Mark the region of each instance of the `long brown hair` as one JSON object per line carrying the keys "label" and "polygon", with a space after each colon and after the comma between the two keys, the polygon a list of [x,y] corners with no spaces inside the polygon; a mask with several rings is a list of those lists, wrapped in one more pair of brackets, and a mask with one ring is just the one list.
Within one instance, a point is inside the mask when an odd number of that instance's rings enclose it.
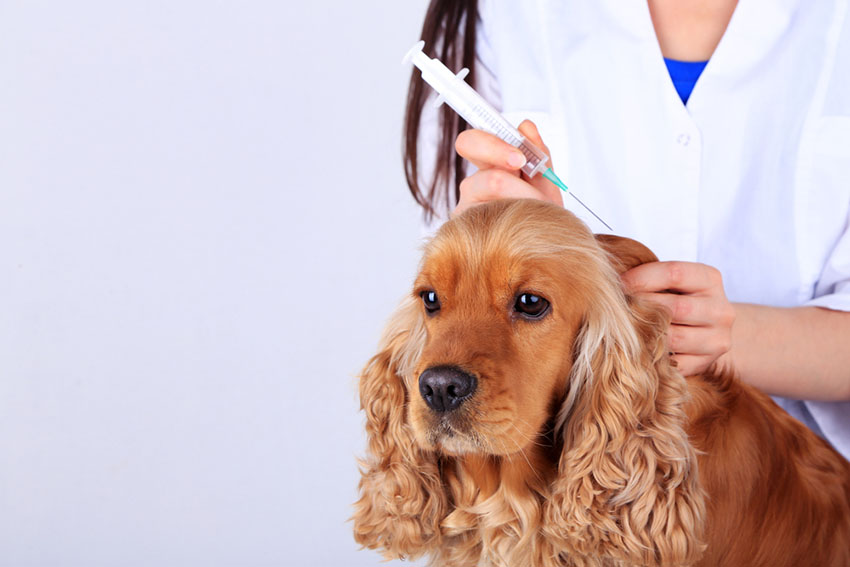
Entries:
{"label": "long brown hair", "polygon": [[[422,81],[419,70],[414,67],[410,81],[404,120],[403,156],[406,181],[414,198],[423,208],[427,220],[437,213],[441,202],[447,210],[459,199],[459,186],[463,176],[463,159],[454,151],[454,139],[468,126],[447,104],[440,108],[436,161],[433,177],[424,188],[420,183],[420,166],[418,152],[422,110],[432,88]],[[426,14],[420,38],[425,41],[425,52],[430,57],[436,57],[456,73],[464,66],[470,70],[466,80],[471,86],[475,87],[475,47],[478,12],[477,0],[432,0]]]}

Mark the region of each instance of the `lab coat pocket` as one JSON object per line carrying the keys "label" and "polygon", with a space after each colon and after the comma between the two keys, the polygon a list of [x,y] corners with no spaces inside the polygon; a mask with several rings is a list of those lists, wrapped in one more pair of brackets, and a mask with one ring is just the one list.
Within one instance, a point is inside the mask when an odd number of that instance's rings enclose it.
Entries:
{"label": "lab coat pocket", "polygon": [[850,156],[850,116],[827,116],[820,119],[814,124],[814,153],[818,156],[828,159],[833,158],[840,160],[835,165],[842,167],[842,172],[846,179],[850,162],[847,161]]}
{"label": "lab coat pocket", "polygon": [[843,229],[847,221],[848,206],[850,208],[850,116],[831,116],[821,118],[813,124],[810,140],[810,153],[807,160],[804,154],[804,166],[808,160],[808,170],[803,187],[809,196],[809,202],[818,216],[825,214],[835,224],[834,229]]}
{"label": "lab coat pocket", "polygon": [[[850,116],[828,116],[819,119],[811,125],[811,130],[801,153],[801,167],[798,179],[798,223],[802,225],[800,248],[800,261],[806,268],[809,284],[817,284],[814,295],[823,294],[825,280],[835,280],[837,274],[833,273],[837,266],[845,266],[847,272],[846,277],[850,279],[850,258],[836,257],[847,253],[850,242],[848,227],[850,208]],[[811,299],[812,288],[801,290],[802,300]]]}

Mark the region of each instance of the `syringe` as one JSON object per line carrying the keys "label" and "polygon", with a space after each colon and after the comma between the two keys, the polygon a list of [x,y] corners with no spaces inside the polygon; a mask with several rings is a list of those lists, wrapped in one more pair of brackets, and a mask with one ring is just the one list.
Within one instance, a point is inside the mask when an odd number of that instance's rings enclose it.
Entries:
{"label": "syringe", "polygon": [[569,194],[597,219],[611,231],[611,226],[606,223],[569,190],[548,165],[550,159],[548,155],[525,138],[520,132],[463,80],[469,72],[465,67],[456,75],[437,59],[428,57],[423,51],[424,41],[418,41],[406,54],[402,63],[412,62],[421,72],[422,78],[439,94],[435,107],[445,102],[473,128],[482,130],[495,135],[512,146],[517,148],[525,155],[527,162],[520,170],[530,178],[540,173],[563,191]]}

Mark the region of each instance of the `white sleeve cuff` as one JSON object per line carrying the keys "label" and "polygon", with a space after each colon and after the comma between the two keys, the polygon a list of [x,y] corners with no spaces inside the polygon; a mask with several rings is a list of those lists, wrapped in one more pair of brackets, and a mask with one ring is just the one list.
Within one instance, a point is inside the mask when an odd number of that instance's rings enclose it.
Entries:
{"label": "white sleeve cuff", "polygon": [[850,281],[845,281],[839,283],[834,286],[834,292],[823,295],[807,302],[803,305],[821,307],[837,311],[841,311],[850,312]]}

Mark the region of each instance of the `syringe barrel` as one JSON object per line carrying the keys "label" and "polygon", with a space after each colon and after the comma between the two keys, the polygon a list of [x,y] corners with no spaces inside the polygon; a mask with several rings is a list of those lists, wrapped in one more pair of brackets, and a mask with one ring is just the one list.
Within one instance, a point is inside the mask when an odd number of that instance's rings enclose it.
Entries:
{"label": "syringe barrel", "polygon": [[526,163],[521,169],[530,179],[539,173],[542,173],[549,168],[549,156],[542,150],[523,137],[523,141],[518,147],[526,157]]}
{"label": "syringe barrel", "polygon": [[548,166],[549,156],[529,141],[491,105],[464,81],[453,73],[437,59],[428,58],[421,49],[425,42],[421,42],[409,52],[407,57],[420,69],[423,80],[433,87],[449,106],[463,118],[470,126],[490,133],[522,151],[528,161],[522,168],[522,172],[531,177],[546,170]]}

